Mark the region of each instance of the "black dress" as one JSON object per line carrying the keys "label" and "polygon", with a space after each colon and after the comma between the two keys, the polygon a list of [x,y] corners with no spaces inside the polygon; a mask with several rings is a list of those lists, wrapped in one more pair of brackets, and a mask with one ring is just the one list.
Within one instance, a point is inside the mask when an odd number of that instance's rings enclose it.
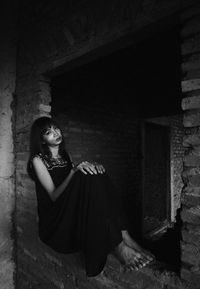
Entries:
{"label": "black dress", "polygon": [[[110,179],[106,173],[94,175],[88,174],[86,175],[79,171],[76,171],[67,187],[59,197],[53,202],[44,188],[36,177],[35,178],[37,199],[38,203],[39,229],[39,236],[41,240],[57,252],[64,253],[71,253],[79,251],[83,251],[85,258],[85,265],[87,276],[94,276],[100,273],[103,269],[105,265],[108,253],[118,245],[122,241],[121,232],[122,229],[127,229],[128,225],[127,219],[120,207],[120,200],[112,184]],[[61,159],[56,161],[45,157],[42,154],[36,155],[41,158],[48,170],[56,187],[59,186],[69,173],[73,165],[68,156],[66,160]]]}

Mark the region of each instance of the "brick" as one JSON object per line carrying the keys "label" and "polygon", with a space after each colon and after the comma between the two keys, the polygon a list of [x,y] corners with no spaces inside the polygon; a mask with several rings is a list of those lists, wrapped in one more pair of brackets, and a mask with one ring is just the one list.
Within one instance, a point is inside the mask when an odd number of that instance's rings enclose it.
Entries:
{"label": "brick", "polygon": [[200,25],[198,15],[197,16],[192,18],[193,19],[185,23],[183,28],[181,30],[181,35],[184,39],[187,35],[187,37],[191,35],[193,35],[199,33],[200,29]]}
{"label": "brick", "polygon": [[183,172],[182,176],[184,183],[190,186],[194,186],[199,187],[200,185],[200,174],[195,174],[193,175],[188,173],[187,175],[184,170],[184,174]]}
{"label": "brick", "polygon": [[200,167],[200,156],[192,155],[188,155],[184,157],[183,161],[185,166],[198,167]]}
{"label": "brick", "polygon": [[183,193],[189,195],[193,196],[197,196],[200,197],[200,187],[190,186],[186,186],[184,189]]}
{"label": "brick", "polygon": [[181,245],[182,252],[181,256],[181,260],[187,264],[189,264],[196,267],[200,268],[200,255],[199,248],[192,244],[183,243],[183,241]]}
{"label": "brick", "polygon": [[192,154],[198,156],[200,156],[200,146],[196,145],[197,146],[193,147]]}
{"label": "brick", "polygon": [[[200,69],[197,69],[193,70],[189,70],[185,72],[183,80],[189,79],[193,79],[200,78]],[[195,91],[191,91],[185,94],[189,97],[195,96],[195,95],[199,94],[199,90]]]}
{"label": "brick", "polygon": [[184,227],[189,233],[190,233],[199,235],[200,233],[200,227],[198,225],[186,223],[185,222]]}
{"label": "brick", "polygon": [[200,108],[200,95],[194,95],[196,96],[186,97],[188,98],[183,98],[182,101],[181,105],[183,110],[196,109]]}
{"label": "brick", "polygon": [[181,197],[181,203],[185,205],[186,206],[191,206],[200,205],[200,196],[196,196],[189,194],[183,194]]}
{"label": "brick", "polygon": [[189,80],[186,80],[182,81],[182,92],[188,92],[188,91],[200,89],[200,79],[193,79]]}
{"label": "brick", "polygon": [[[30,214],[34,216],[35,215],[36,217],[37,207],[37,203],[35,198],[31,199],[30,198],[26,198],[26,197],[24,194],[22,197],[18,195],[18,200],[17,204],[18,208],[20,211],[20,212],[24,212],[26,214],[27,211],[29,215]],[[20,198],[20,202],[19,200]]]}
{"label": "brick", "polygon": [[186,61],[182,62],[181,67],[183,72],[189,71],[192,70],[198,70],[200,67],[200,54],[196,54],[194,55],[193,55],[189,57],[188,57]]}
{"label": "brick", "polygon": [[186,288],[191,289],[199,289],[200,279],[200,274],[191,272],[191,271],[184,268],[182,268],[181,271],[181,277],[182,279],[187,281],[188,287]]}
{"label": "brick", "polygon": [[188,167],[190,168],[186,167],[186,169],[184,166],[184,169],[182,173],[182,176],[185,177],[191,176],[200,175],[200,168],[198,167],[192,168]]}
{"label": "brick", "polygon": [[182,220],[185,222],[196,224],[200,225],[200,206],[196,207],[193,207],[188,209],[184,208],[181,213]]}
{"label": "brick", "polygon": [[200,246],[200,233],[198,234],[194,232],[189,232],[186,230],[182,230],[182,237],[183,241],[187,243],[196,245],[197,247]]}
{"label": "brick", "polygon": [[51,111],[51,106],[49,105],[39,104],[38,108],[40,109],[38,110],[48,113],[52,112]]}
{"label": "brick", "polygon": [[29,160],[28,159],[29,155],[25,152],[20,152],[16,153],[16,156],[17,160],[21,161],[25,163]]}
{"label": "brick", "polygon": [[181,44],[181,49],[182,55],[185,55],[197,52],[200,50],[200,34],[196,34],[184,41],[183,42],[182,46]]}
{"label": "brick", "polygon": [[190,111],[184,114],[183,119],[183,123],[184,127],[193,127],[200,126],[200,111],[198,110],[192,110],[194,111]]}

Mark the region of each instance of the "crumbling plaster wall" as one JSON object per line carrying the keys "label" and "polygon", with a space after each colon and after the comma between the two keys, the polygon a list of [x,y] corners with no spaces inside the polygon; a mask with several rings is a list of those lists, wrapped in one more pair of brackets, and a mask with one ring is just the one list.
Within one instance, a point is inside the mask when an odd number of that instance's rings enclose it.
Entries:
{"label": "crumbling plaster wall", "polygon": [[199,160],[200,150],[200,20],[200,3],[193,5],[188,9],[184,9],[181,14],[182,27],[181,31],[182,43],[182,73],[183,77],[182,82],[182,90],[184,98],[182,100],[182,108],[184,111],[183,120],[183,124],[185,128],[185,134],[183,144],[186,149],[186,154],[183,163],[184,165],[182,175],[184,183],[184,187],[182,191],[182,208],[181,215],[183,223],[181,248],[182,252],[182,264],[181,277],[187,279],[191,284],[191,288],[199,288],[200,278],[200,224],[200,158]]}
{"label": "crumbling plaster wall", "polygon": [[14,6],[12,11],[9,6],[11,1],[7,1],[6,5],[2,5],[1,12],[5,15],[1,15],[0,36],[1,34],[0,51],[0,109],[0,185],[0,289],[10,289],[14,288],[15,270],[14,245],[14,241],[12,233],[14,228],[13,219],[15,204],[15,200],[14,179],[15,175],[14,170],[14,162],[13,123],[12,125],[13,117],[13,111],[12,107],[13,101],[13,95],[15,91],[16,65],[15,67],[16,59],[16,42],[15,19],[16,21]]}

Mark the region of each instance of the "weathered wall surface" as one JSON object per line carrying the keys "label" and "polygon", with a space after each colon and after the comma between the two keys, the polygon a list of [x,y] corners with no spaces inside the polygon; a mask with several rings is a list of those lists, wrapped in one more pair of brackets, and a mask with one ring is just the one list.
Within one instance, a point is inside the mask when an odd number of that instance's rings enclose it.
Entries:
{"label": "weathered wall surface", "polygon": [[182,235],[182,278],[190,280],[192,288],[199,288],[200,276],[200,255],[199,251],[200,241],[200,166],[199,158],[200,152],[200,99],[200,14],[200,4],[189,7],[191,9],[184,10],[181,16],[182,22],[182,29],[181,33],[182,41],[182,68],[183,74],[182,89],[184,96],[182,103],[182,107],[185,112],[184,115],[183,123],[186,129],[186,134],[183,143],[187,150],[187,153],[184,159],[184,165],[183,178],[185,186],[184,186],[182,194],[182,218],[183,222]]}
{"label": "weathered wall surface", "polygon": [[7,5],[3,5],[1,12],[1,18],[0,33],[1,37],[0,50],[0,113],[0,160],[1,158],[0,165],[0,289],[10,289],[14,288],[15,265],[14,254],[14,242],[12,233],[13,231],[13,216],[15,204],[14,179],[14,155],[13,132],[13,124],[12,126],[13,114],[12,106],[13,100],[13,95],[15,91],[15,81],[16,71],[15,67],[16,47],[15,15],[14,10],[10,9],[9,6],[11,1],[7,1]]}

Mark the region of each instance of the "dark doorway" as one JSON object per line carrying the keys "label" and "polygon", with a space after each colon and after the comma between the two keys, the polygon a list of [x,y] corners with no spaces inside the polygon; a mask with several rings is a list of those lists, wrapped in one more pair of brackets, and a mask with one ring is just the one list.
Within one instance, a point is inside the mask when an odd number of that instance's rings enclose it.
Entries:
{"label": "dark doorway", "polygon": [[142,141],[143,145],[142,170],[142,180],[143,224],[143,234],[145,235],[166,225],[169,220],[170,216],[170,127],[152,123],[145,122],[143,126]]}

